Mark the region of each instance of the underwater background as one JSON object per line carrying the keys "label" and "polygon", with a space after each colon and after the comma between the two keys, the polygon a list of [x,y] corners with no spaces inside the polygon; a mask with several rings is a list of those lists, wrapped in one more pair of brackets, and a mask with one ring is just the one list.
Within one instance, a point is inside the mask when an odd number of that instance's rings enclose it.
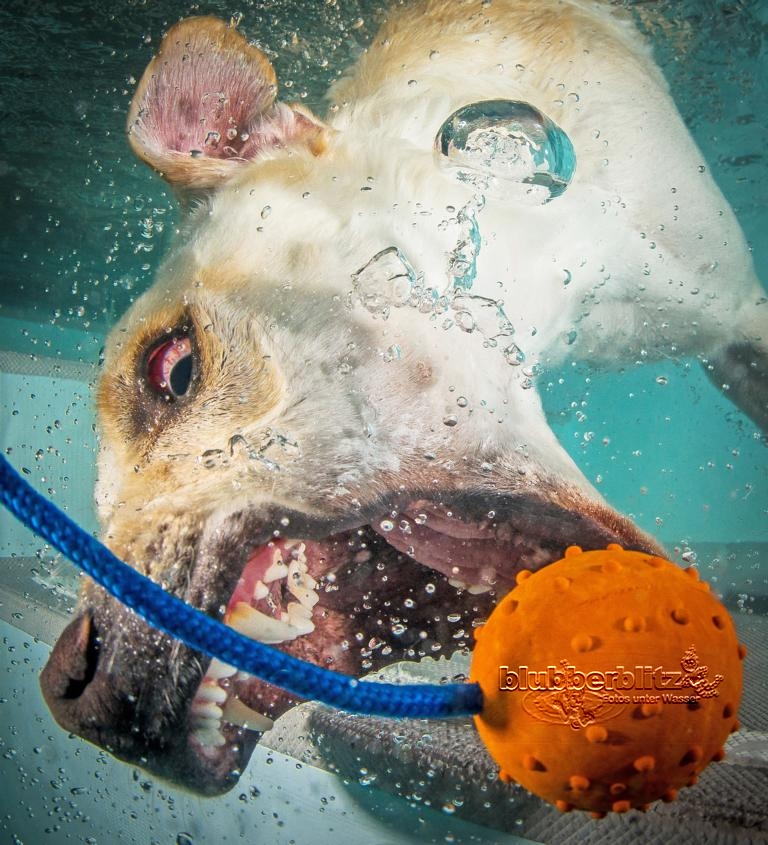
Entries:
{"label": "underwater background", "polygon": [[[326,86],[363,51],[386,13],[386,3],[355,0],[196,3],[179,0],[31,2],[3,0],[0,17],[0,447],[28,479],[89,530],[97,530],[92,502],[96,442],[93,387],[105,334],[131,302],[147,288],[180,220],[170,188],[131,155],[124,134],[126,116],[133,89],[169,25],[190,14],[212,14],[234,20],[275,65],[283,94],[322,114]],[[37,674],[77,590],[77,573],[3,512],[0,516],[0,600],[4,661],[0,666],[0,840],[11,842],[175,842],[179,845],[210,841],[343,842],[364,834],[371,842],[450,841],[516,841],[510,832],[494,835],[439,808],[377,792],[375,772],[352,783],[304,765],[301,761],[259,748],[251,765],[253,779],[217,806],[170,790],[56,729],[38,697]],[[665,543],[673,559],[694,562],[735,613],[768,613],[768,451],[756,428],[709,382],[697,360],[646,361],[641,359],[618,372],[598,372],[580,364],[542,373],[539,384],[549,419],[562,443],[607,500]],[[651,41],[679,108],[719,186],[738,215],[764,284],[768,277],[768,4],[765,0],[622,1]]]}

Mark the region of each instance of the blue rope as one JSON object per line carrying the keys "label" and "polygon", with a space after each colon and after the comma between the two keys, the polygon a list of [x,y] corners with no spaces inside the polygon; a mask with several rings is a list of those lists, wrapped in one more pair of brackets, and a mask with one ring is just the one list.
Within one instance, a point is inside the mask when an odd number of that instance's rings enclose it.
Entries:
{"label": "blue rope", "polygon": [[15,471],[4,457],[0,454],[0,500],[18,519],[70,559],[113,596],[141,616],[151,625],[184,642],[190,647],[304,698],[315,699],[332,706],[352,712],[390,717],[433,718],[476,714],[482,710],[482,694],[479,685],[472,683],[437,685],[417,684],[399,685],[362,681],[306,662],[266,645],[250,639],[187,604],[120,560],[55,506],[36,491]]}

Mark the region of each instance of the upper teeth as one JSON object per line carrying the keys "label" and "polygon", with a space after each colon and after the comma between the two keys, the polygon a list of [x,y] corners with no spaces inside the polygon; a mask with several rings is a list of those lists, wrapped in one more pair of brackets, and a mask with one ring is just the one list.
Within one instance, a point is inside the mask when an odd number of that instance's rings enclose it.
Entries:
{"label": "upper teeth", "polygon": [[[267,615],[251,607],[243,602],[239,602],[227,616],[226,621],[228,625],[247,637],[269,644],[278,644],[312,632],[315,626],[309,619],[302,624],[292,624]],[[300,622],[296,617],[295,622]]]}
{"label": "upper teeth", "polygon": [[298,560],[291,560],[288,566],[287,581],[288,591],[303,605],[311,610],[317,604],[319,597],[315,590],[317,583],[308,572],[307,567],[306,560],[296,559]]}
{"label": "upper teeth", "polygon": [[[288,574],[288,567],[280,561],[276,559],[270,566],[265,573],[263,579],[264,583],[268,584],[281,578],[285,578]],[[279,556],[279,549],[277,553]]]}
{"label": "upper teeth", "polygon": [[[260,580],[256,581],[253,590],[253,601],[270,600],[271,584],[281,579],[286,579],[287,590],[296,600],[288,603],[280,618],[261,612],[246,602],[238,602],[225,616],[226,624],[249,638],[268,644],[279,644],[313,632],[312,611],[320,599],[316,591],[317,582],[308,572],[305,544],[299,541],[287,541],[283,552],[279,547],[273,550],[271,563]],[[273,724],[269,718],[251,709],[218,685],[218,679],[230,678],[238,672],[236,668],[213,659],[192,703],[190,711],[192,732],[202,747],[211,754],[226,742],[221,730],[222,721],[259,731],[269,730]],[[282,561],[284,553],[288,564]]]}

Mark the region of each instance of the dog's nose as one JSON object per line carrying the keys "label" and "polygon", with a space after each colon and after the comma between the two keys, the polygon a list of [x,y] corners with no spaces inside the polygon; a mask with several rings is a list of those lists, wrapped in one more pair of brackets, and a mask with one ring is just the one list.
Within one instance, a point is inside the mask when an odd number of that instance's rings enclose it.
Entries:
{"label": "dog's nose", "polygon": [[117,735],[116,729],[128,716],[127,711],[129,704],[119,693],[108,672],[101,670],[98,635],[92,614],[87,610],[65,628],[40,676],[41,689],[45,700],[58,723],[65,729],[101,745],[110,745]]}

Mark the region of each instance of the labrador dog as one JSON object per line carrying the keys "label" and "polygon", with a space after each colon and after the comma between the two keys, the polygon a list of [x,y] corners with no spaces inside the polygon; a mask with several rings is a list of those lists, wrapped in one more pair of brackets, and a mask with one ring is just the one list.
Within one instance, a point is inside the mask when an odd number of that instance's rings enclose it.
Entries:
{"label": "labrador dog", "polygon": [[[522,568],[537,569],[559,558],[570,542],[592,549],[611,542],[659,553],[658,544],[602,500],[557,441],[544,416],[535,378],[542,369],[574,357],[605,367],[645,358],[697,357],[733,400],[763,428],[768,420],[766,301],[737,221],[704,165],[639,34],[620,8],[588,0],[424,0],[394,11],[356,66],[333,87],[325,119],[281,99],[271,63],[230,24],[204,16],[173,25],[138,85],[128,119],[129,142],[136,154],[171,184],[186,210],[185,223],[152,285],[110,334],[97,398],[101,442],[97,499],[105,542],[121,557],[179,597],[255,639],[353,676],[401,660],[471,648],[473,627],[482,622]],[[116,755],[206,795],[234,785],[259,737],[295,699],[151,629],[91,583],[41,677],[45,696],[58,722]]]}

